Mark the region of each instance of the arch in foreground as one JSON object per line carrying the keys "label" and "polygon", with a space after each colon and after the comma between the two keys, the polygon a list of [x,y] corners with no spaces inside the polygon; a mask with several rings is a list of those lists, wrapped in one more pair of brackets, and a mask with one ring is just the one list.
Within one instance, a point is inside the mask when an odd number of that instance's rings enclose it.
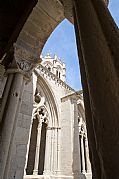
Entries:
{"label": "arch in foreground", "polygon": [[[98,1],[99,0],[79,1],[75,0],[72,5],[70,1],[62,1],[60,5],[57,1],[56,5],[63,7],[63,15],[59,21],[65,16],[68,17],[74,17],[74,21],[76,33],[77,44],[79,53],[84,96],[86,112],[88,136],[89,137],[90,155],[93,172],[93,178],[118,178],[118,160],[119,156],[118,145],[118,132],[119,128],[118,119],[119,118],[118,111],[118,106],[119,102],[118,95],[119,86],[118,81],[118,51],[119,44],[118,37],[119,35],[118,30],[107,8],[102,0]],[[37,33],[37,28],[30,28],[29,24],[33,18],[32,13],[35,13],[35,7],[30,16],[28,20],[30,22],[23,28],[15,46],[15,51],[11,48],[3,58],[1,68],[1,75],[3,76],[5,70],[4,67],[9,68],[6,73],[10,74],[2,80],[1,99],[2,106],[1,119],[2,123],[1,128],[1,143],[2,147],[0,152],[1,160],[1,176],[5,178],[6,172],[9,168],[9,162],[11,155],[14,133],[18,119],[23,117],[17,115],[17,112],[21,103],[21,96],[24,83],[26,83],[24,79],[28,79],[32,68],[38,63],[37,56],[42,48],[46,40],[46,33],[42,41],[35,39],[34,34],[39,37],[39,30]],[[54,21],[50,29],[44,28],[48,31],[47,38],[54,27],[58,22],[50,19],[55,19],[59,16],[51,15],[48,22]],[[45,22],[44,15],[46,6],[41,8],[40,5],[40,13],[38,12],[42,20],[41,24]],[[24,110],[24,107],[30,109],[26,100],[24,99],[23,107],[22,110],[26,113],[31,115],[31,111]],[[16,60],[16,65],[14,62],[11,67],[9,65],[13,58],[14,53],[14,60]],[[33,22],[34,24],[36,21],[35,27],[37,27],[37,21],[34,17]],[[74,8],[73,16],[71,11],[72,7]],[[46,32],[43,27],[40,32],[45,32]],[[24,28],[29,28],[28,33]],[[12,42],[13,43],[14,36],[12,36]],[[35,41],[32,46],[31,42]],[[112,135],[110,139],[110,131]],[[39,5],[36,9],[39,10]],[[28,134],[27,131],[25,137]],[[9,122],[9,128],[8,125],[8,120]],[[44,35],[43,33],[40,37]],[[26,141],[24,137],[22,138]],[[35,30],[33,34],[33,30]],[[30,102],[31,105],[32,100]]]}

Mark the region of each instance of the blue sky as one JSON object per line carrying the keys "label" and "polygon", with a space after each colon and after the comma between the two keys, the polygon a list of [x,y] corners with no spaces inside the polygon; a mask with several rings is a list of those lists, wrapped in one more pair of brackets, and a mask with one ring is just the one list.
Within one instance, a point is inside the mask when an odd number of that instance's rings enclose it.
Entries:
{"label": "blue sky", "polygon": [[[76,90],[82,89],[80,76],[79,71],[79,67],[77,51],[76,43],[75,38],[74,26],[67,20],[66,19],[60,23],[53,32],[47,41],[43,49],[42,54],[45,55],[50,51],[52,55],[56,54],[66,65],[66,70],[67,68],[66,75],[66,81],[70,86]],[[110,0],[109,7],[110,11],[118,26],[119,26],[119,0]]]}

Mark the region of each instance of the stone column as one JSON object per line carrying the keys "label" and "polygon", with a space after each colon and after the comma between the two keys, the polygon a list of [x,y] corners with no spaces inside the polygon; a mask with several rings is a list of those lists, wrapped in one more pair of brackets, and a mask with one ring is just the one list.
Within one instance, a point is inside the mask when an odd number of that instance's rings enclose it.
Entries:
{"label": "stone column", "polygon": [[[79,140],[78,121],[78,115],[77,104],[78,96],[75,94],[73,94],[62,98],[61,103],[62,101],[61,112],[61,135],[60,160],[60,165],[61,175],[65,175],[68,178],[73,177],[71,178],[79,179],[81,170],[80,163],[79,144]],[[72,162],[72,166],[71,164]]]}
{"label": "stone column", "polygon": [[[74,0],[75,14],[76,19],[75,24],[78,48],[79,52],[79,44],[81,43],[82,58],[83,62],[82,63],[84,75],[82,76],[86,90],[84,88],[84,92],[89,92],[83,95],[89,99],[84,101],[88,101],[89,107],[88,106],[89,111],[88,113],[90,117],[92,128],[92,132],[89,124],[87,115],[89,145],[92,151],[90,157],[94,157],[94,163],[92,159],[93,170],[95,170],[95,175],[93,172],[93,178],[118,178],[119,174],[119,167],[118,163],[119,157],[118,143],[119,139],[115,132],[119,130],[119,118],[118,111],[119,99],[118,94],[119,88],[118,77],[119,69],[118,71],[119,62],[118,58],[119,46],[119,34],[118,29],[115,24],[107,8],[102,0],[88,0],[90,1]],[[109,137],[111,132],[111,138]],[[109,162],[111,170],[109,168]],[[111,173],[113,169],[113,174]],[[87,82],[87,86],[85,85]]]}
{"label": "stone column", "polygon": [[82,134],[81,137],[81,147],[82,161],[82,173],[85,173],[85,162],[84,149],[84,144],[83,140],[84,136]]}
{"label": "stone column", "polygon": [[[1,167],[0,166],[1,179],[2,179],[4,174],[7,163],[7,162],[9,151],[11,140],[11,136],[12,138],[14,125],[16,123],[15,119],[16,119],[17,112],[20,101],[21,91],[22,91],[23,79],[23,75],[19,73],[15,73],[14,76],[10,92],[9,96],[9,100],[7,104],[7,107],[5,113],[6,113],[3,120],[4,120],[4,125],[2,131],[2,139],[1,143],[2,147],[0,150],[0,154],[2,158]],[[9,123],[9,127],[8,125]]]}
{"label": "stone column", "polygon": [[52,126],[51,135],[51,173],[53,173],[54,169],[54,130]]}
{"label": "stone column", "polygon": [[72,164],[73,170],[73,175],[75,179],[76,179],[80,178],[81,170],[81,166],[80,157],[81,159],[80,153],[80,149],[79,151],[80,147],[79,134],[78,116],[78,109],[77,100],[75,99],[76,100],[72,100],[72,101],[74,105],[74,122],[72,127],[73,129],[73,166]]}
{"label": "stone column", "polygon": [[26,158],[25,162],[24,173],[24,177],[26,174],[27,167],[28,159],[29,151],[30,143],[31,135],[33,123],[33,114],[32,112],[32,117],[30,126],[29,135],[27,147],[26,157],[25,160]]}
{"label": "stone column", "polygon": [[47,127],[46,136],[46,144],[45,157],[44,172],[44,174],[49,175],[51,172],[51,156],[52,158],[51,153],[51,128],[49,127]]}
{"label": "stone column", "polygon": [[87,173],[91,173],[91,165],[89,157],[89,152],[88,145],[88,141],[86,137],[85,140],[85,149],[86,153],[85,151],[86,157],[85,156],[86,160],[86,165],[87,163],[86,167],[87,165]]}
{"label": "stone column", "polygon": [[37,135],[36,149],[35,157],[35,161],[33,175],[38,175],[38,172],[39,160],[40,146],[41,136],[42,122],[41,117],[40,119],[40,115],[38,121]]}
{"label": "stone column", "polygon": [[61,127],[57,128],[57,173],[60,173],[60,141],[61,143],[60,138],[61,128],[59,128]]}
{"label": "stone column", "polygon": [[96,148],[96,144],[94,130],[93,122],[93,118],[91,110],[91,105],[90,100],[89,89],[86,75],[86,71],[84,62],[84,58],[83,53],[81,47],[81,42],[79,30],[79,25],[77,21],[76,13],[74,10],[74,18],[75,28],[76,38],[77,42],[78,52],[80,67],[81,77],[83,89],[83,95],[84,99],[85,109],[87,128],[88,139],[89,147],[90,158],[92,167],[92,173],[94,178],[99,179],[101,178],[100,165],[99,157]]}
{"label": "stone column", "polygon": [[[6,104],[6,108],[5,108],[2,121],[3,121],[2,132],[1,131],[2,135],[1,142],[2,148],[0,148],[0,152],[1,160],[0,158],[1,163],[0,166],[1,179],[5,178],[5,179],[9,178],[9,174],[10,165],[12,154],[12,146],[14,145],[14,141],[17,136],[13,136],[15,135],[16,127],[18,120],[18,115],[21,104],[22,95],[24,88],[24,86],[28,79],[30,79],[32,67],[33,67],[31,62],[28,62],[25,58],[24,50],[19,47],[15,46],[17,45],[15,43],[14,54],[14,58],[12,64],[7,71],[12,77],[12,80],[10,89],[8,97]],[[21,174],[22,175],[23,171]]]}
{"label": "stone column", "polygon": [[57,174],[58,166],[57,167],[58,163],[57,153],[58,155],[57,151],[58,153],[57,148],[57,142],[58,144],[57,137],[57,127],[54,127],[53,132],[54,130],[54,134],[53,147],[54,149],[53,156],[54,154],[53,159],[54,157],[53,166],[53,171],[56,175]]}

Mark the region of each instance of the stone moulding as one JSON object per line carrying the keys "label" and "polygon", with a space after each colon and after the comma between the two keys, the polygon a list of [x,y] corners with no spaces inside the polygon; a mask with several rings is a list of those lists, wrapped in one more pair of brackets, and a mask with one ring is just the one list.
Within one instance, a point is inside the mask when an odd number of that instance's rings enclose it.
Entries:
{"label": "stone moulding", "polygon": [[56,82],[56,84],[58,84],[65,88],[66,89],[70,90],[71,91],[76,91],[73,89],[64,82],[51,72],[45,67],[40,64],[39,66],[35,71],[40,75],[44,76],[45,75],[52,79],[52,80]]}

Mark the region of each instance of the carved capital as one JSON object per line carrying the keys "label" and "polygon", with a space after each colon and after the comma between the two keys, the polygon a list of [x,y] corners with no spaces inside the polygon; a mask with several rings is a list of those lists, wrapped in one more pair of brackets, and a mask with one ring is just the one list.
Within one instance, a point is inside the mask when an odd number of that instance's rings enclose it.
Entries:
{"label": "carved capital", "polygon": [[32,53],[28,51],[24,48],[16,44],[14,44],[14,57],[17,68],[20,72],[24,74],[24,76],[28,77],[27,78],[31,77],[32,73],[32,71],[37,65],[37,64],[41,62],[40,57],[38,58],[33,55],[35,54],[32,54]]}
{"label": "carved capital", "polygon": [[14,53],[15,59],[19,59],[18,60],[20,59],[30,61],[28,60],[34,61],[34,57],[35,58],[33,54],[28,51],[24,48],[16,44],[14,44]]}
{"label": "carved capital", "polygon": [[29,77],[33,74],[32,73],[33,68],[34,68],[32,63],[28,61],[20,59],[18,60],[17,58],[16,61],[17,67],[19,70],[20,71],[27,77]]}

